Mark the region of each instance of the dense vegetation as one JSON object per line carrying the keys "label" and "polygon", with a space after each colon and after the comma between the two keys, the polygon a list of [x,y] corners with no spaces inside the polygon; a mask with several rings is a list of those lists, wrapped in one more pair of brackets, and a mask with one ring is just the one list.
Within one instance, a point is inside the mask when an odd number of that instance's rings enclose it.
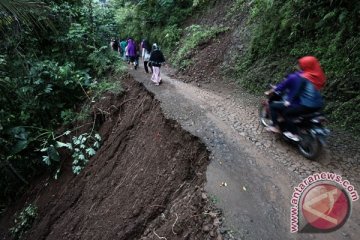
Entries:
{"label": "dense vegetation", "polygon": [[[89,105],[105,90],[121,91],[121,87],[116,83],[107,81],[106,77],[114,69],[121,69],[118,54],[109,49],[109,40],[114,37],[121,38],[134,37],[138,42],[144,37],[153,42],[159,42],[164,50],[176,48],[182,32],[178,26],[206,0],[183,0],[179,1],[167,0],[116,0],[108,1],[86,0],[46,0],[40,1],[18,0],[14,1],[0,0],[0,33],[3,40],[0,46],[0,161],[0,210],[20,193],[22,188],[31,182],[34,176],[50,169],[56,178],[59,174],[62,158],[59,152],[60,147],[69,150],[73,160],[73,173],[78,174],[99,146],[102,138],[92,129],[89,133],[77,132],[78,127],[76,122],[85,121],[89,116]],[[204,32],[207,37],[216,33],[216,28]],[[64,137],[67,141],[63,142]]]}
{"label": "dense vegetation", "polygon": [[[183,29],[183,25],[184,21],[201,8],[213,2],[209,0],[113,0],[109,2],[108,6],[114,10],[116,23],[120,27],[116,30],[119,34],[118,38],[124,38],[131,37],[139,42],[143,39],[147,39],[151,42],[158,42],[163,50],[169,53],[178,47],[180,43],[180,39],[188,29]],[[194,28],[190,29],[192,33],[202,31],[204,30],[197,27],[195,32]]]}
{"label": "dense vegetation", "polygon": [[[0,0],[0,33],[2,41],[0,45],[0,196],[0,209],[20,193],[22,187],[27,185],[32,178],[52,166],[54,171],[58,170],[61,157],[57,149],[63,147],[69,148],[73,151],[74,163],[73,169],[74,173],[78,173],[91,155],[96,151],[100,141],[95,132],[78,136],[74,135],[75,121],[86,118],[89,113],[80,110],[85,100],[89,102],[96,100],[97,93],[109,88],[120,90],[118,84],[110,83],[103,78],[120,62],[117,55],[108,49],[109,37],[114,30],[115,26],[110,9],[102,7],[97,1],[87,0],[47,0],[42,2],[22,0],[12,1]],[[73,141],[69,143],[60,143],[61,135],[68,135],[73,137]],[[63,133],[57,131],[63,124],[68,124]],[[77,144],[81,145],[77,151]]]}
{"label": "dense vegetation", "polygon": [[[73,121],[86,119],[89,103],[109,88],[120,92],[119,84],[106,81],[106,77],[120,62],[117,55],[109,49],[108,45],[110,37],[121,39],[132,37],[139,42],[145,38],[152,42],[158,42],[176,68],[185,68],[191,64],[192,50],[222,32],[232,30],[228,27],[191,25],[184,23],[188,18],[217,3],[213,0],[116,0],[107,1],[87,0],[50,0],[36,1],[20,0],[12,1],[0,0],[0,34],[3,40],[0,47],[0,208],[16,196],[32,177],[53,166],[55,173],[61,160],[58,149],[66,148],[72,151],[74,173],[78,173],[100,145],[100,137],[93,131],[76,136],[71,132],[76,126]],[[235,16],[237,12],[244,12],[248,18],[247,29],[250,33],[251,41],[248,45],[246,53],[238,56],[235,69],[236,76],[241,85],[252,91],[263,91],[268,82],[278,82],[290,68],[290,63],[294,63],[298,57],[305,55],[314,55],[319,58],[329,79],[324,92],[328,102],[327,109],[333,121],[338,125],[360,133],[360,58],[359,54],[360,50],[360,2],[353,0],[334,0],[330,1],[312,0],[234,0],[232,9],[228,11],[225,17]],[[61,136],[72,136],[71,142],[60,142]],[[65,131],[59,132],[60,127]]]}
{"label": "dense vegetation", "polygon": [[244,8],[250,13],[248,25],[252,32],[251,36],[252,40],[246,56],[239,57],[237,67],[238,76],[242,85],[256,91],[265,87],[266,83],[279,81],[289,68],[290,64],[295,64],[297,58],[306,55],[313,55],[319,58],[328,78],[327,84],[324,91],[327,101],[327,111],[333,122],[337,125],[360,133],[360,21],[360,2],[353,0],[334,0],[330,1],[314,0],[257,0],[253,1],[237,0],[235,6],[239,10]]}

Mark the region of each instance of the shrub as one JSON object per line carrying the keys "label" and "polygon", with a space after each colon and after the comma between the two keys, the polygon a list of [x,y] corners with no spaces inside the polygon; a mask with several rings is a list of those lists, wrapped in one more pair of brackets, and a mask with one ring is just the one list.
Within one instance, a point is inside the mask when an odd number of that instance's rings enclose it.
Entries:
{"label": "shrub", "polygon": [[21,239],[24,234],[30,229],[33,223],[37,216],[37,207],[31,204],[30,204],[25,208],[20,212],[20,213],[15,219],[15,226],[10,229],[10,232],[13,238],[17,240],[17,239]]}

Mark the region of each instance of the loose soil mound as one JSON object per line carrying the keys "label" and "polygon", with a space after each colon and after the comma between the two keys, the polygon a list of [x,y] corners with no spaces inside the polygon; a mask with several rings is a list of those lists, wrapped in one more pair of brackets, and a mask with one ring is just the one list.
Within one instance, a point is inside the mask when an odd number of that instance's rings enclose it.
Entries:
{"label": "loose soil mound", "polygon": [[215,38],[196,47],[189,55],[193,64],[181,71],[175,76],[185,82],[195,82],[199,84],[204,83],[224,83],[224,77],[226,72],[233,71],[233,68],[236,61],[235,57],[241,53],[244,49],[243,36],[238,32],[244,24],[245,14],[239,13],[233,13],[231,17],[227,17],[234,1],[223,1],[216,1],[212,7],[203,11],[200,16],[197,15],[187,21],[184,25],[187,26],[194,24],[202,26],[219,26],[228,27],[229,30],[220,34]]}
{"label": "loose soil mound", "polygon": [[[109,94],[93,107],[104,122],[99,131],[104,144],[82,173],[76,177],[69,173],[62,176],[60,180],[52,182],[46,187],[41,183],[33,188],[27,196],[27,201],[32,202],[39,207],[39,216],[27,235],[27,239],[164,239],[207,239],[210,235],[215,237],[219,234],[216,228],[220,220],[210,210],[206,196],[202,191],[206,179],[205,172],[208,162],[208,153],[204,145],[195,137],[186,132],[174,121],[165,119],[161,111],[160,104],[143,86],[129,78],[123,83],[127,93],[120,97]],[[2,228],[0,235],[7,235]]]}

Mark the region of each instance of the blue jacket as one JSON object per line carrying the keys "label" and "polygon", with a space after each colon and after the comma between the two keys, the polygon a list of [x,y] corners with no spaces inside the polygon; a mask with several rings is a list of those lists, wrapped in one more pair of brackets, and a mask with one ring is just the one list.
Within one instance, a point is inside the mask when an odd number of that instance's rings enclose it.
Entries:
{"label": "blue jacket", "polygon": [[286,93],[285,100],[289,101],[292,107],[301,105],[312,108],[319,108],[323,107],[323,100],[319,91],[315,89],[314,85],[308,80],[302,77],[300,72],[296,72],[291,74],[290,74],[280,83],[276,86],[275,90],[282,93]]}
{"label": "blue jacket", "polygon": [[300,105],[302,105],[311,108],[322,108],[324,104],[321,94],[319,92],[310,81],[304,78],[302,78],[303,84],[305,84],[306,85],[299,90],[300,92],[301,90],[300,97]]}

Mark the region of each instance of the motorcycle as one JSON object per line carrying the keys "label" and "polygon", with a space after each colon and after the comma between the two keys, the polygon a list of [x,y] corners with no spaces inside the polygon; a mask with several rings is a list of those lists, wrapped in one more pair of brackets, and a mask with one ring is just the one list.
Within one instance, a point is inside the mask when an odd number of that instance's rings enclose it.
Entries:
{"label": "motorcycle", "polygon": [[[321,112],[315,112],[309,114],[303,115],[290,120],[294,122],[297,128],[299,135],[300,141],[295,141],[282,134],[283,138],[287,141],[292,143],[296,145],[301,155],[310,160],[314,160],[318,157],[322,150],[322,148],[326,146],[326,138],[331,131],[323,126],[327,121],[323,113]],[[272,125],[270,110],[270,106],[269,106],[272,101],[277,101],[282,100],[282,96],[275,92],[271,92],[273,93],[268,94],[266,99],[261,103],[259,110],[259,114],[260,124],[264,126],[264,127],[268,127]],[[281,132],[287,131],[286,128],[285,119],[279,113],[278,121]]]}

